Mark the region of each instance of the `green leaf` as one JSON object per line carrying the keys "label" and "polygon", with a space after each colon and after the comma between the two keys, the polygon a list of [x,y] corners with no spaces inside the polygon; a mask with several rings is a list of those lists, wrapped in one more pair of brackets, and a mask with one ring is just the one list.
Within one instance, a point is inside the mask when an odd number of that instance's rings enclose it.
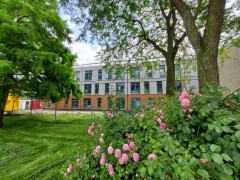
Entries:
{"label": "green leaf", "polygon": [[148,170],[148,174],[151,176],[152,176],[154,172],[152,166],[149,166],[147,170]]}
{"label": "green leaf", "polygon": [[231,129],[227,126],[223,126],[222,129],[224,132],[230,132]]}
{"label": "green leaf", "polygon": [[224,160],[228,162],[231,161],[233,161],[228,154],[224,153],[221,154],[221,155]]}
{"label": "green leaf", "polygon": [[202,157],[208,161],[211,161],[212,159],[211,154],[207,153],[203,153],[202,156]]}
{"label": "green leaf", "polygon": [[198,169],[197,172],[200,176],[204,178],[209,179],[209,175],[208,172],[202,169]]}
{"label": "green leaf", "polygon": [[220,146],[213,144],[210,146],[211,151],[214,152],[220,152],[221,150]]}
{"label": "green leaf", "polygon": [[233,173],[233,171],[229,164],[222,164],[221,166],[224,170],[225,173],[229,175],[232,175]]}
{"label": "green leaf", "polygon": [[140,175],[141,176],[145,176],[146,172],[146,168],[144,167],[140,167],[139,171]]}
{"label": "green leaf", "polygon": [[212,157],[213,161],[217,163],[218,164],[223,164],[223,159],[220,154],[214,153],[213,152]]}
{"label": "green leaf", "polygon": [[240,130],[238,130],[235,134],[235,136],[239,138],[240,136]]}
{"label": "green leaf", "polygon": [[240,129],[240,124],[238,124],[234,126],[236,129]]}
{"label": "green leaf", "polygon": [[201,144],[203,145],[200,145],[200,149],[204,152],[208,151],[207,150],[207,146],[205,144]]}

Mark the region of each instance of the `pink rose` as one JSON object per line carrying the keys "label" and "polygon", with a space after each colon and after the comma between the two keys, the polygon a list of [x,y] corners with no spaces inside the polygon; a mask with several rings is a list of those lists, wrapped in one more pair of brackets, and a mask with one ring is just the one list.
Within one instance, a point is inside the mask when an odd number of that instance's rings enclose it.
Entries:
{"label": "pink rose", "polygon": [[158,118],[157,116],[154,116],[153,119],[154,120],[156,121]]}
{"label": "pink rose", "polygon": [[182,113],[185,114],[186,113],[186,109],[182,109]]}
{"label": "pink rose", "polygon": [[96,152],[100,152],[101,146],[98,145],[95,150]]}
{"label": "pink rose", "polygon": [[191,115],[188,115],[187,118],[190,119],[191,117]]}
{"label": "pink rose", "polygon": [[67,175],[67,173],[64,173],[64,177],[68,176]]}
{"label": "pink rose", "polygon": [[140,118],[143,118],[144,116],[144,114],[140,114]]}
{"label": "pink rose", "polygon": [[188,107],[190,104],[190,100],[186,99],[182,99],[181,104],[184,108]]}
{"label": "pink rose", "polygon": [[149,154],[148,159],[149,163],[151,164],[153,163],[149,160],[151,159],[155,160],[156,159],[156,155],[154,154]]}
{"label": "pink rose", "polygon": [[167,125],[165,123],[161,122],[159,122],[160,127],[162,130],[163,133],[167,127]]}
{"label": "pink rose", "polygon": [[113,118],[114,117],[113,113],[109,112],[108,115],[108,117]]}
{"label": "pink rose", "polygon": [[122,165],[127,163],[128,159],[128,155],[126,153],[122,154],[122,155],[119,159],[119,163]]}
{"label": "pink rose", "polygon": [[202,158],[200,160],[202,164],[206,164],[206,160]]}
{"label": "pink rose", "polygon": [[134,142],[130,142],[129,144],[129,148],[132,149],[135,147],[135,143]]}
{"label": "pink rose", "polygon": [[112,147],[113,146],[109,146],[108,148],[108,152],[109,154],[113,154],[113,150],[114,151]]}
{"label": "pink rose", "polygon": [[99,139],[100,144],[101,143],[105,142],[104,141],[104,140],[101,136]]}
{"label": "pink rose", "polygon": [[188,109],[188,112],[191,113],[194,111],[192,109]]}
{"label": "pink rose", "polygon": [[108,164],[107,166],[108,170],[108,173],[110,176],[114,175],[114,170],[112,164]]}
{"label": "pink rose", "polygon": [[130,150],[130,148],[128,144],[124,144],[123,147],[122,147],[125,152]]}
{"label": "pink rose", "polygon": [[135,138],[134,137],[134,135],[132,134],[128,134],[128,138],[131,139]]}
{"label": "pink rose", "polygon": [[133,160],[136,162],[140,161],[139,160],[139,154],[137,153],[133,153]]}
{"label": "pink rose", "polygon": [[121,156],[121,150],[119,149],[115,149],[115,156],[116,158],[120,158]]}
{"label": "pink rose", "polygon": [[100,165],[105,165],[105,161],[106,157],[104,153],[102,153],[100,161]]}
{"label": "pink rose", "polygon": [[72,166],[71,163],[67,169],[67,173],[69,174],[70,173],[72,169]]}

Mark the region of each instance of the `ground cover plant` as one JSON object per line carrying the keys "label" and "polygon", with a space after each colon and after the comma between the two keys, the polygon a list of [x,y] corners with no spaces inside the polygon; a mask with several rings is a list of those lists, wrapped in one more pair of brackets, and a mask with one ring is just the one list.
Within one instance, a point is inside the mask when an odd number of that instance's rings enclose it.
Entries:
{"label": "ground cover plant", "polygon": [[89,137],[86,131],[87,126],[92,119],[90,115],[70,115],[64,114],[62,115],[57,115],[57,120],[55,121],[54,115],[34,115],[31,117],[25,115],[21,117],[6,117],[6,123],[4,128],[0,129],[0,179],[62,179],[63,177],[61,171],[65,170],[65,166],[74,159],[78,158],[78,154],[83,154],[86,149],[91,146],[91,142],[88,141]]}
{"label": "ground cover plant", "polygon": [[67,179],[77,178],[83,179],[153,179],[238,179],[240,175],[240,96],[239,92],[232,93],[226,97],[221,89],[209,87],[207,91],[203,95],[199,94],[194,94],[184,91],[179,97],[175,97],[160,99],[156,108],[144,108],[127,112],[114,112],[106,113],[105,118],[91,123],[88,129],[89,136],[95,139],[95,147],[86,153],[83,157],[68,165],[63,176]]}

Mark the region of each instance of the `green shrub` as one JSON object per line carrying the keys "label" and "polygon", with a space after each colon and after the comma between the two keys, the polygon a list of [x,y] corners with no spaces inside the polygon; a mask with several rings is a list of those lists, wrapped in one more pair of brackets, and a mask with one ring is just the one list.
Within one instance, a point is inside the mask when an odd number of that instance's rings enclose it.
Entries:
{"label": "green shrub", "polygon": [[[142,109],[137,111],[106,113],[104,120],[95,123],[91,125],[88,132],[94,136],[96,143],[96,149],[88,153],[74,165],[71,174],[66,174],[66,178],[103,179],[113,178],[114,179],[237,179],[240,175],[240,155],[239,151],[240,147],[240,94],[236,92],[223,98],[221,89],[210,88],[202,95],[190,95],[184,91],[180,97],[175,97],[160,99],[158,108],[148,109]],[[114,154],[116,149],[120,150],[122,154]]]}

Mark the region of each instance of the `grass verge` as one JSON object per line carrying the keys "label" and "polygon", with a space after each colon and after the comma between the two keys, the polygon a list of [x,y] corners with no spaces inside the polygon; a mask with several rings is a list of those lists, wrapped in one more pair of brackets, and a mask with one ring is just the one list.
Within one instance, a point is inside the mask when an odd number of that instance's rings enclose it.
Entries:
{"label": "grass verge", "polygon": [[[71,115],[63,114],[57,116],[57,120],[54,120],[54,115],[42,115],[15,117],[5,117],[4,121],[5,123],[4,128],[0,129],[0,175],[1,179],[62,179],[64,171],[66,171],[68,163],[73,162],[88,149],[92,149],[91,138],[87,133],[88,127],[92,120],[93,120],[90,115]],[[99,118],[95,116],[92,118]]]}

